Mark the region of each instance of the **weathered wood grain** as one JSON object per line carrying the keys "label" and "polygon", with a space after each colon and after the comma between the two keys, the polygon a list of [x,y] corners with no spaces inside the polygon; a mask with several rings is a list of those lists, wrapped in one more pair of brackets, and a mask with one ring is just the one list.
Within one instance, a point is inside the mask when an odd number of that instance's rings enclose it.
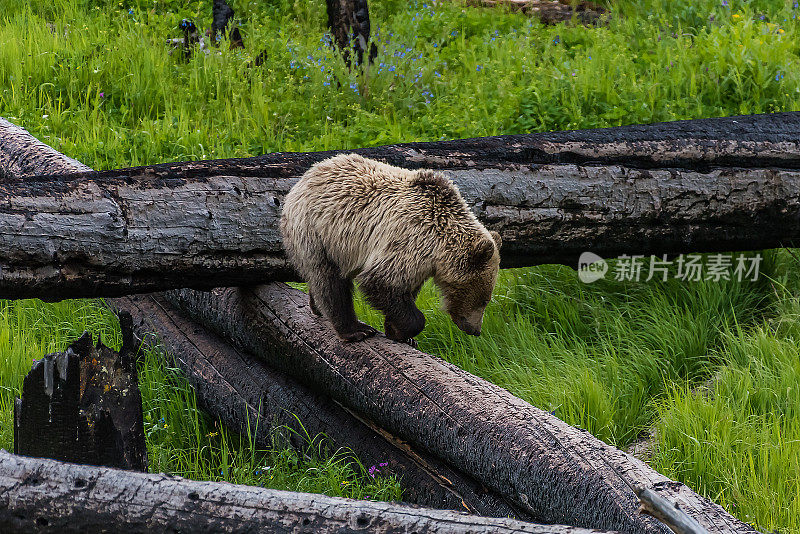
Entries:
{"label": "weathered wood grain", "polygon": [[49,146],[34,138],[25,130],[0,117],[0,181],[17,176],[26,176],[50,174],[62,174],[92,171],[89,167],[58,152]]}
{"label": "weathered wood grain", "polygon": [[58,534],[95,534],[113,532],[132,534],[150,534],[157,532],[254,534],[267,532],[326,533],[423,533],[476,534],[480,533],[591,534],[588,530],[564,526],[530,524],[511,519],[487,518],[462,513],[381,502],[359,501],[314,494],[296,493],[218,482],[199,482],[166,475],[146,474],[15,456],[0,450],[0,531],[10,534],[53,533]]}
{"label": "weathered wood grain", "polygon": [[[503,235],[503,267],[514,267],[550,263],[576,264],[580,253],[589,250],[603,256],[762,249],[794,244],[800,235],[800,116],[797,112],[605,129],[406,144],[355,150],[365,155],[409,168],[437,168],[453,179],[482,222]],[[7,298],[38,297],[52,300],[70,297],[126,294],[181,287],[234,286],[295,278],[285,260],[277,227],[283,195],[308,167],[335,152],[271,154],[250,159],[179,163],[68,176],[3,179],[0,183],[0,296]],[[0,129],[2,151],[21,150],[20,133],[10,145],[7,131]]]}
{"label": "weathered wood grain", "polygon": [[379,336],[360,343],[340,343],[325,321],[310,312],[306,295],[283,284],[275,283],[255,288],[221,288],[208,292],[181,290],[168,292],[166,297],[187,311],[190,316],[277,368],[362,413],[387,430],[438,457],[529,510],[531,514],[543,521],[641,534],[670,532],[663,524],[638,512],[638,500],[631,485],[646,487],[675,504],[712,533],[736,534],[755,533],[752,528],[734,518],[719,506],[686,487],[655,472],[644,463],[510,394],[506,391],[440,359]]}
{"label": "weathered wood grain", "polygon": [[148,345],[160,343],[170,356],[170,360],[184,375],[195,390],[202,408],[228,427],[250,436],[260,446],[271,447],[275,431],[281,432],[294,446],[303,447],[302,438],[324,434],[331,447],[352,450],[364,465],[389,464],[379,469],[383,475],[393,474],[401,479],[404,501],[435,508],[464,511],[489,517],[511,517],[529,520],[531,516],[474,480],[427,453],[413,447],[382,429],[366,418],[343,407],[337,402],[266,366],[263,361],[234,348],[221,338],[189,319],[165,301],[161,295],[142,295],[107,300],[113,309],[128,311],[133,316],[135,332]]}

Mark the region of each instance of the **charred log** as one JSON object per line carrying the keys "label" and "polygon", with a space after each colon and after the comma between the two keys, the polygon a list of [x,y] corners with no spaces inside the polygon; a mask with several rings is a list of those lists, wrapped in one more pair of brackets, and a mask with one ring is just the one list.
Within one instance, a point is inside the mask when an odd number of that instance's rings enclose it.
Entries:
{"label": "charred log", "polygon": [[150,534],[154,532],[224,533],[253,534],[263,532],[288,532],[321,533],[364,532],[389,534],[414,532],[460,534],[479,532],[549,534],[592,534],[586,530],[572,527],[535,525],[511,519],[487,518],[460,513],[382,502],[360,501],[314,494],[288,492],[219,482],[199,482],[161,474],[146,474],[21,457],[0,450],[0,531],[7,533],[97,534],[111,532],[124,532],[128,534]]}
{"label": "charred log", "polygon": [[468,4],[480,6],[493,7],[502,6],[521,11],[537,17],[545,24],[556,24],[572,20],[574,18],[585,24],[593,24],[598,22],[607,10],[596,3],[591,1],[553,0],[468,0]]}
{"label": "charred log", "polygon": [[[754,250],[791,245],[800,235],[800,112],[593,130],[406,144],[355,150],[361,154],[405,167],[438,169],[454,180],[480,220],[503,236],[503,267],[515,267],[549,263],[576,265],[580,253],[589,250],[603,256],[744,250]],[[7,298],[39,297],[52,300],[70,297],[129,294],[191,285],[197,288],[243,285],[296,278],[284,257],[278,227],[282,198],[294,182],[313,164],[336,152],[270,154],[256,158],[170,164],[59,177],[7,178],[0,184],[0,296]],[[24,150],[17,130],[0,128],[0,147],[16,136],[5,152]]]}
{"label": "charred log", "polygon": [[638,513],[638,500],[632,487],[647,487],[668,500],[713,533],[755,533],[752,528],[731,516],[716,504],[652,470],[646,464],[539,409],[528,404],[504,390],[442,360],[380,336],[361,343],[341,343],[326,323],[310,311],[306,294],[277,283],[251,289],[233,288],[203,292],[187,290],[169,292],[166,296],[187,311],[189,315],[280,370],[316,388],[366,416],[390,432],[469,474],[544,521],[633,533],[669,533],[663,523]]}
{"label": "charred log", "polygon": [[270,447],[273,431],[284,431],[285,437],[298,447],[303,437],[324,434],[332,448],[351,449],[365,465],[389,464],[380,473],[397,475],[402,484],[404,500],[416,504],[442,509],[459,510],[486,516],[531,519],[530,515],[484,487],[473,479],[452,469],[446,464],[397,438],[363,417],[343,407],[337,402],[267,367],[263,361],[236,349],[214,334],[177,311],[158,294],[114,299],[108,302],[114,309],[128,311],[133,317],[136,334],[148,345],[160,342],[170,356],[170,360],[186,377],[195,390],[202,407],[228,427],[250,436],[260,445]]}

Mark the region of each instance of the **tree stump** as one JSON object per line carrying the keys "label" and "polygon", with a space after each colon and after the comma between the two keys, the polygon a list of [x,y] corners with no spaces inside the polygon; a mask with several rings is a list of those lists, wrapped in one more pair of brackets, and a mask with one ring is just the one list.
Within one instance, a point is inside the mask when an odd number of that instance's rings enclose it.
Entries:
{"label": "tree stump", "polygon": [[328,26],[333,36],[333,44],[342,54],[347,64],[352,65],[351,50],[355,53],[355,65],[363,64],[364,54],[368,54],[367,60],[370,64],[377,55],[377,46],[373,43],[369,44],[370,30],[370,23],[367,0],[326,0],[328,19]]}
{"label": "tree stump", "polygon": [[119,353],[98,342],[95,347],[90,333],[86,332],[63,352],[50,354],[34,362],[32,369],[24,379],[22,397],[14,402],[14,452],[26,456],[42,457],[71,462],[141,471],[147,471],[147,450],[145,444],[141,402],[134,353],[131,318],[128,313],[120,318],[123,329],[123,348]]}

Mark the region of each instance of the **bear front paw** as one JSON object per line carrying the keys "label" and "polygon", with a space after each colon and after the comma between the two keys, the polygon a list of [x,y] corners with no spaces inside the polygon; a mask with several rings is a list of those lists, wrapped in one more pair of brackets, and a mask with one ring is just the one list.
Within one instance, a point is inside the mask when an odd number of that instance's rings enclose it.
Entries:
{"label": "bear front paw", "polygon": [[388,338],[398,342],[407,344],[412,347],[416,349],[418,345],[416,341],[413,337],[409,337],[408,333],[401,332],[391,321],[385,321],[385,333]]}

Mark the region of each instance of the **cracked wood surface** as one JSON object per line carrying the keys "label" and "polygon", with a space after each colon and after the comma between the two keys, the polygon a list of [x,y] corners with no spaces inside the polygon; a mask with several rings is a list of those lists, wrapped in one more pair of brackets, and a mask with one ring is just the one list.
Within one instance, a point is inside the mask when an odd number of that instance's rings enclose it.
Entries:
{"label": "cracked wood surface", "polygon": [[205,328],[190,320],[164,300],[162,296],[153,294],[107,300],[114,310],[126,310],[133,316],[135,333],[148,345],[161,343],[170,356],[170,360],[184,375],[195,390],[202,408],[231,428],[245,435],[251,435],[257,444],[267,447],[272,445],[273,432],[280,431],[294,446],[303,447],[303,436],[315,437],[322,432],[333,449],[351,449],[365,466],[389,463],[381,472],[398,476],[402,484],[404,501],[440,509],[458,510],[491,517],[512,517],[528,520],[531,516],[471,478],[453,469],[433,456],[409,445],[363,417],[343,407],[337,402],[266,366],[263,361],[233,347]]}
{"label": "cracked wood surface", "polygon": [[[604,256],[764,249],[794,244],[800,235],[800,113],[796,112],[590,130],[402,144],[352,151],[404,167],[437,169],[451,177],[484,225],[503,235],[503,267],[515,267],[549,263],[576,265],[579,254],[588,250]],[[278,227],[281,203],[290,186],[313,164],[338,152],[274,153],[253,158],[168,164],[65,176],[10,177],[0,178],[0,296],[7,298],[39,297],[50,300],[72,297],[109,296],[182,287],[235,286],[296,278],[284,257]],[[0,163],[36,157],[40,147],[21,141],[21,133],[0,126],[0,152],[8,153]]]}
{"label": "cracked wood surface", "polygon": [[208,292],[189,290],[169,291],[166,297],[186,311],[191,317],[231,340],[238,347],[264,359],[270,365],[327,394],[347,406],[362,413],[393,434],[434,455],[517,503],[542,521],[640,534],[670,532],[663,524],[638,512],[638,501],[631,484],[649,488],[674,503],[714,534],[749,534],[757,532],[683,484],[669,480],[635,458],[525,402],[498,387],[440,359],[379,336],[360,343],[341,343],[323,320],[311,314],[306,294],[275,282],[258,288],[221,288]]}
{"label": "cracked wood surface", "polygon": [[511,519],[487,518],[461,513],[382,502],[360,501],[314,494],[297,493],[219,482],[199,482],[162,474],[145,474],[16,456],[0,450],[0,531],[11,534],[22,533],[91,534],[115,531],[130,534],[150,534],[154,532],[231,533],[289,532],[304,533],[439,533],[462,534],[472,533],[591,534],[588,530],[565,526],[536,525]]}

